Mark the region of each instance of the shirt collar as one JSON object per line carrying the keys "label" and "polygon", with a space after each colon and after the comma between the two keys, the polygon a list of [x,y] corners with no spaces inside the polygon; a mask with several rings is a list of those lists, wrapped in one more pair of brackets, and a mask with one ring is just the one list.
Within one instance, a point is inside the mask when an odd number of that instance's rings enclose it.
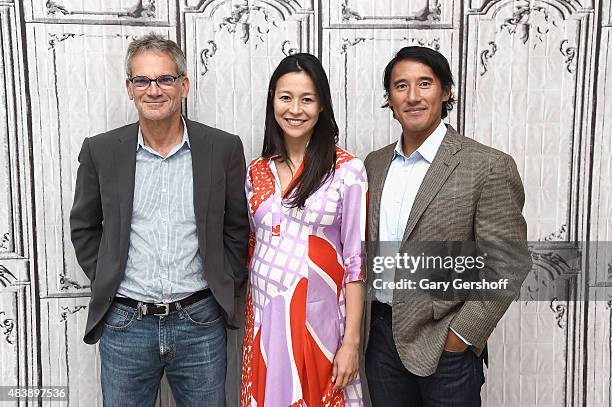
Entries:
{"label": "shirt collar", "polygon": [[[440,146],[447,131],[445,124],[441,121],[434,131],[419,147],[411,156],[417,153],[431,164]],[[395,147],[392,160],[399,156],[401,156],[407,159],[410,158],[405,156],[402,146],[403,141],[403,137],[400,137]]]}
{"label": "shirt collar", "polygon": [[[182,140],[180,144],[179,145],[181,146],[185,144],[186,144],[189,149],[191,148],[189,139],[188,135],[187,126],[185,121],[182,115],[180,115],[183,124],[183,128],[184,128]],[[138,128],[138,137],[137,150],[145,147],[144,141],[141,130],[140,125]]]}

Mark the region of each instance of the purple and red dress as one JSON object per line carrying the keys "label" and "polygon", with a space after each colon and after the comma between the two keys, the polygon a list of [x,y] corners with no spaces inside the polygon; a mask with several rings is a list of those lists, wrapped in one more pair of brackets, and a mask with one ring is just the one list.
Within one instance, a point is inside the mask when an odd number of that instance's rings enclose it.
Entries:
{"label": "purple and red dress", "polygon": [[363,406],[361,383],[359,376],[342,390],[333,392],[332,376],[333,359],[342,342],[346,320],[345,289],[347,283],[365,279],[362,243],[365,239],[367,180],[363,162],[337,147],[334,173],[306,201],[304,208],[289,208],[282,196],[280,179],[273,159],[258,158],[249,164],[246,187],[251,228],[249,271],[250,280],[247,294],[245,335],[243,350],[241,406],[277,407],[300,406]]}

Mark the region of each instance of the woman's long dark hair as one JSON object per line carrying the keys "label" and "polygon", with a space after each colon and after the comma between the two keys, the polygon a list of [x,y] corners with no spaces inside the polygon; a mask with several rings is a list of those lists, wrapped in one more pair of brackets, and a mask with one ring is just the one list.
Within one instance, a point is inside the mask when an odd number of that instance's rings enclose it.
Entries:
{"label": "woman's long dark hair", "polygon": [[287,191],[296,190],[294,196],[286,203],[290,207],[303,208],[306,200],[313,193],[333,174],[336,157],[335,146],[338,141],[339,130],[332,109],[331,94],[327,76],[319,59],[309,53],[298,53],[284,58],[272,74],[268,89],[264,137],[262,157],[269,158],[278,154],[284,162],[290,162],[284,140],[283,132],[274,115],[274,101],[276,86],[279,78],[288,73],[297,72],[304,72],[311,78],[315,85],[319,102],[322,109],[305,152],[303,172],[288,186]]}

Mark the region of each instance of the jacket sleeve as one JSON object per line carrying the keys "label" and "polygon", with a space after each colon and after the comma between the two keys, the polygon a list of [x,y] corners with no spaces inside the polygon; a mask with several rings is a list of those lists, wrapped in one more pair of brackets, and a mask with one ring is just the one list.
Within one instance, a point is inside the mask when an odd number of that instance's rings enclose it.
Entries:
{"label": "jacket sleeve", "polygon": [[225,209],[223,228],[223,240],[226,259],[231,267],[235,284],[235,295],[240,297],[244,284],[248,277],[246,265],[249,239],[249,223],[247,211],[247,205],[244,187],[245,183],[246,167],[242,142],[236,135],[232,150],[231,157],[227,163]]}
{"label": "jacket sleeve", "polygon": [[521,212],[524,204],[524,193],[523,186],[514,161],[510,156],[503,155],[493,163],[477,204],[474,219],[475,238],[480,252],[486,254],[485,266],[480,273],[480,277],[490,281],[501,279],[508,279],[508,289],[495,291],[472,290],[461,308],[452,320],[450,327],[478,349],[482,351],[491,333],[510,305],[518,296],[523,281],[531,269],[532,261],[527,246],[527,226]]}
{"label": "jacket sleeve", "polygon": [[90,139],[86,138],[83,142],[81,150],[78,157],[79,163],[76,180],[74,200],[70,215],[70,224],[71,238],[77,260],[84,272],[92,282],[95,278],[98,252],[101,240],[103,216],[98,175],[91,156],[90,145]]}

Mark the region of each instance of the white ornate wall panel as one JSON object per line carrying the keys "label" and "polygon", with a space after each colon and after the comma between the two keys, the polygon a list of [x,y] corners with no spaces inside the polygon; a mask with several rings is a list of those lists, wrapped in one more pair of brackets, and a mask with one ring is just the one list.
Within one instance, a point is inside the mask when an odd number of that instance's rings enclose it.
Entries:
{"label": "white ornate wall panel", "polygon": [[420,26],[427,27],[431,25],[445,26],[450,27],[458,16],[454,13],[459,10],[460,0],[419,0],[415,1],[387,0],[370,1],[366,0],[331,0],[322,2],[322,8],[324,28],[341,28],[361,26],[372,26],[390,28],[406,28],[406,26]]}
{"label": "white ornate wall panel", "polygon": [[531,240],[547,239],[564,240],[568,238],[567,229],[575,224],[570,217],[572,175],[579,170],[573,166],[579,150],[581,136],[589,137],[579,132],[582,108],[580,94],[585,79],[579,77],[579,50],[581,26],[591,23],[587,16],[563,8],[561,2],[551,2],[555,7],[542,2],[497,2],[493,6],[467,15],[468,39],[466,59],[465,102],[465,135],[507,152],[513,156],[525,182],[526,200],[524,213],[529,226],[528,235]]}
{"label": "white ornate wall panel", "polygon": [[[70,405],[100,406],[98,349],[82,343],[89,291],[88,282],[76,263],[69,237],[68,218],[73,196],[77,157],[83,138],[136,120],[136,113],[124,90],[123,55],[131,39],[153,30],[178,41],[186,53],[192,88],[184,109],[189,117],[242,136],[247,161],[261,152],[267,85],[274,67],[286,55],[303,50],[320,56],[329,75],[341,145],[362,158],[370,151],[397,140],[401,130],[383,104],[382,72],[387,62],[401,46],[417,44],[437,49],[448,57],[458,86],[454,89],[459,103],[446,120],[466,135],[512,154],[525,183],[529,239],[565,243],[564,260],[582,253],[583,259],[568,265],[551,255],[549,245],[533,251],[537,272],[556,276],[554,284],[567,292],[570,299],[521,301],[514,304],[496,329],[489,343],[490,366],[482,396],[486,406],[612,406],[611,355],[612,248],[594,244],[577,249],[576,240],[612,240],[612,0],[95,0],[0,0],[0,177],[5,180],[0,191],[0,384],[70,385]],[[240,350],[240,331],[228,334],[228,406],[238,405]],[[164,381],[156,406],[163,407],[175,405]]]}
{"label": "white ornate wall panel", "polygon": [[271,73],[284,56],[297,52],[314,52],[314,9],[307,9],[297,1],[253,1],[246,5],[239,1],[208,1],[200,6],[184,8],[185,28],[184,40],[189,74],[192,79],[191,97],[187,100],[187,110],[193,119],[212,124],[231,133],[240,135],[244,141],[245,153],[248,160],[261,154],[267,89]]}
{"label": "white ornate wall panel", "polygon": [[30,383],[32,373],[30,364],[33,345],[32,338],[28,336],[27,327],[32,323],[30,311],[25,305],[30,301],[26,286],[15,285],[11,286],[3,286],[0,279],[0,385],[7,386],[24,386]]}
{"label": "white ornate wall panel", "polygon": [[54,23],[59,22],[79,24],[99,24],[146,25],[150,26],[165,25],[174,25],[171,17],[175,15],[175,1],[169,0],[116,0],[94,1],[72,0],[38,0],[24,2],[27,8],[25,14],[27,22],[47,22]]}
{"label": "white ornate wall panel", "polygon": [[100,405],[101,393],[99,383],[99,358],[96,347],[85,344],[82,340],[85,328],[87,314],[88,298],[52,298],[40,300],[40,326],[41,352],[40,356],[42,372],[41,382],[42,386],[68,386],[68,405],[95,406]]}
{"label": "white ornate wall panel", "polygon": [[[597,111],[594,137],[592,205],[592,240],[607,242],[612,241],[612,64],[612,28],[611,13],[612,3],[602,12],[602,25],[599,48],[597,100]],[[597,245],[590,274],[591,298],[598,301],[591,301],[589,308],[589,320],[596,322],[590,324],[587,336],[587,355],[598,355],[588,359],[587,374],[587,386],[599,390],[586,395],[587,403],[594,405],[612,405],[612,277],[612,245],[610,243]]]}
{"label": "white ornate wall panel", "polygon": [[0,189],[0,206],[5,209],[0,212],[0,258],[25,258],[28,254],[28,247],[27,212],[29,206],[25,197],[28,186],[23,184],[27,176],[27,145],[24,140],[25,128],[25,115],[23,111],[21,95],[23,88],[23,81],[20,75],[21,68],[17,50],[18,42],[16,29],[17,25],[14,7],[0,5],[0,98],[3,102],[0,106],[0,176],[7,182],[7,188]]}

